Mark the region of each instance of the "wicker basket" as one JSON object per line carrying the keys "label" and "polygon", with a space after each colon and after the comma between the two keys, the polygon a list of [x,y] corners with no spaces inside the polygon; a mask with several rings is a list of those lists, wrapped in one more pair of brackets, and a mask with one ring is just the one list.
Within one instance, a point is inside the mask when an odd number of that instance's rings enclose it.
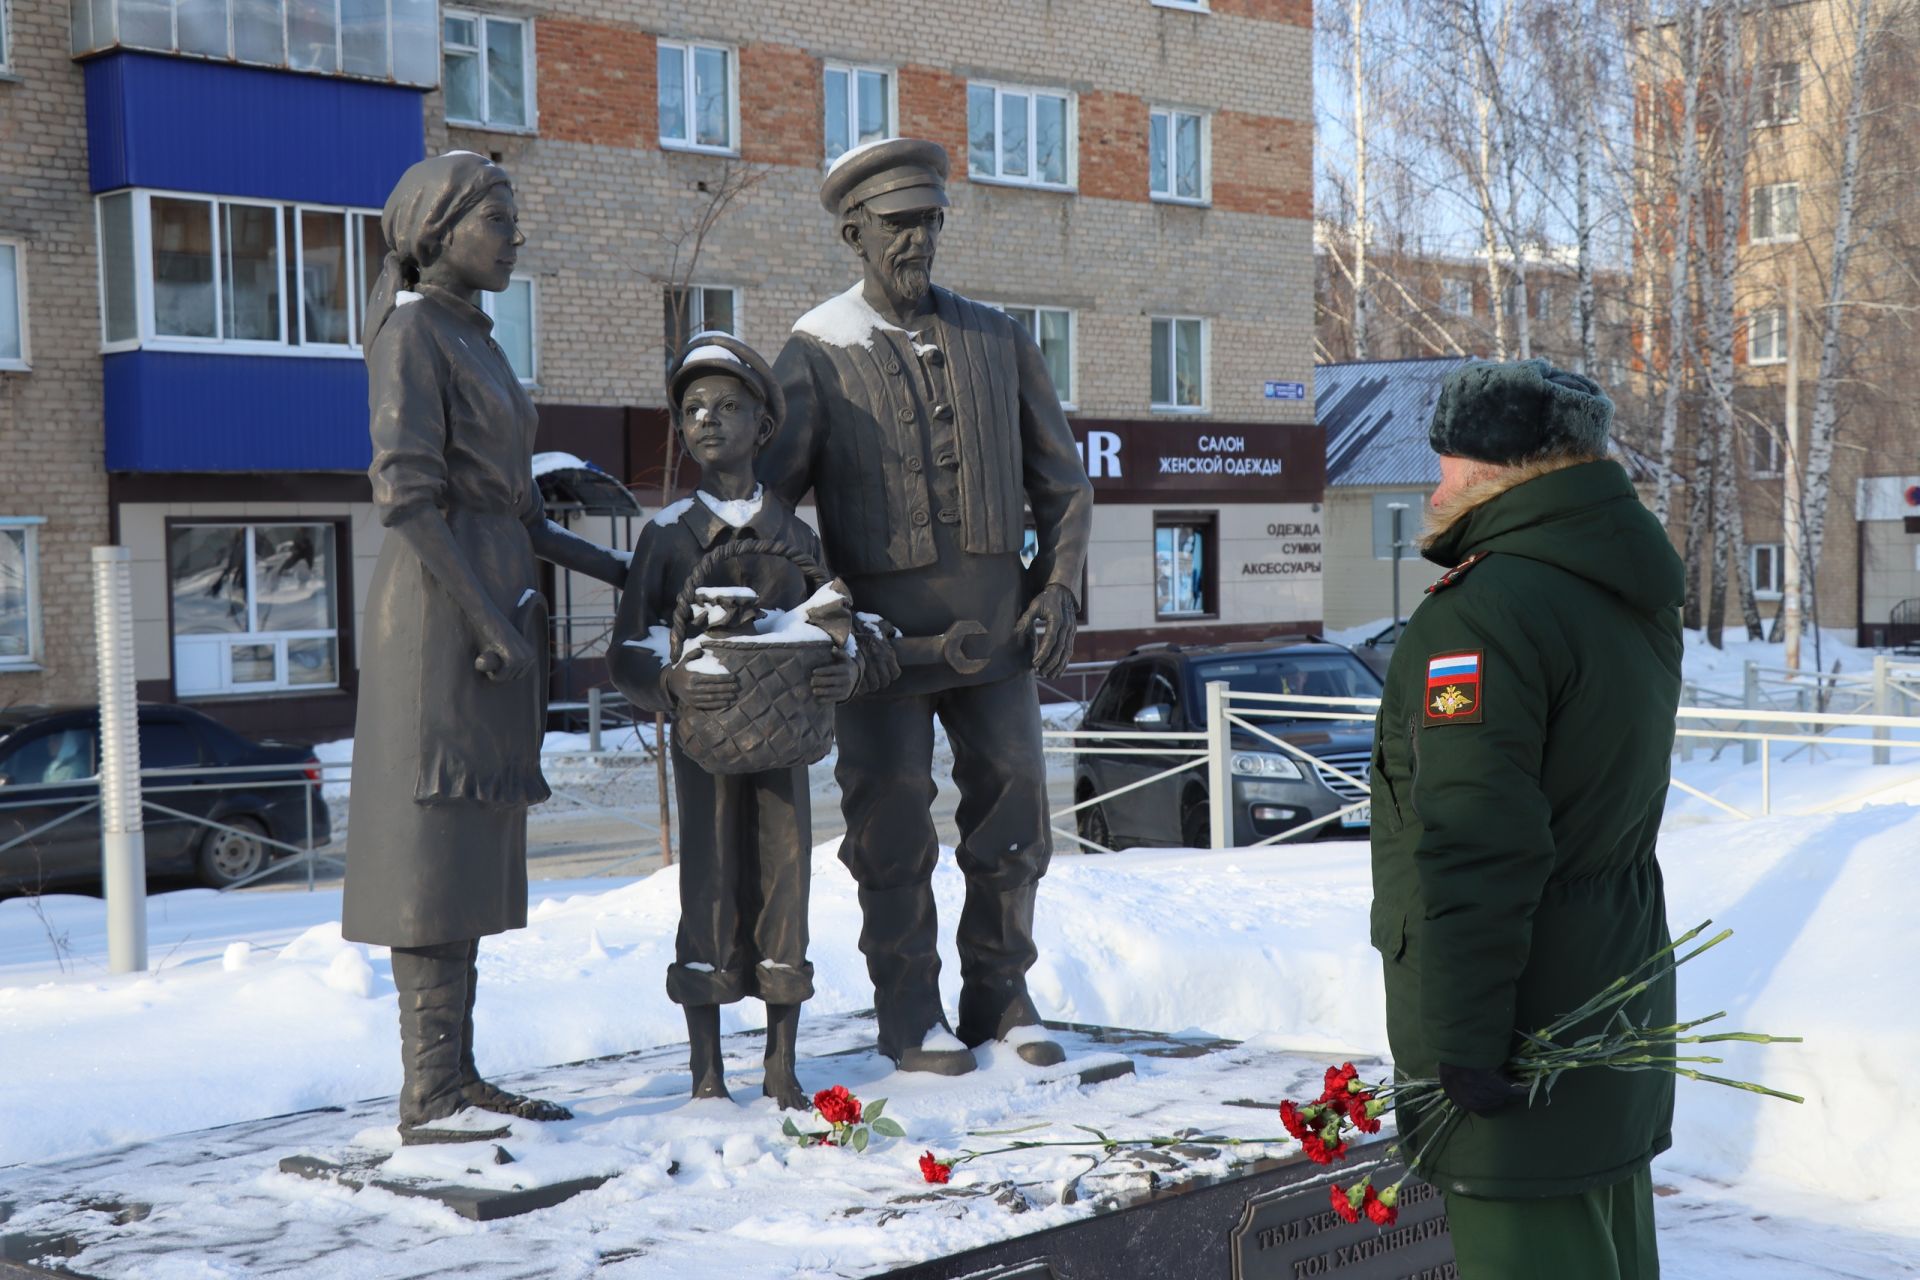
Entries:
{"label": "wicker basket", "polygon": [[[740,681],[740,695],[734,703],[713,712],[690,707],[676,711],[672,736],[682,751],[711,774],[741,774],[813,764],[832,749],[835,707],[812,696],[812,671],[837,659],[836,645],[826,640],[785,643],[709,636],[701,641],[700,653],[716,656]],[[692,625],[696,595],[728,561],[746,556],[769,556],[789,560],[802,571],[810,595],[828,580],[814,560],[781,543],[756,538],[726,543],[706,555],[690,575],[676,602],[671,625],[671,661],[679,662]]]}

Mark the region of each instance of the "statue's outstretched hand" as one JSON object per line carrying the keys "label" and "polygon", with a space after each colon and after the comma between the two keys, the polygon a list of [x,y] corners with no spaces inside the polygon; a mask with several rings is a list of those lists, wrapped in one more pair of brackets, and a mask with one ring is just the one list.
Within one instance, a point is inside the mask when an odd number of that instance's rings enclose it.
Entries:
{"label": "statue's outstretched hand", "polygon": [[1030,603],[1015,628],[1016,639],[1034,641],[1033,668],[1042,679],[1053,679],[1060,675],[1070,660],[1077,631],[1077,609],[1071,593],[1065,588],[1056,584],[1044,588]]}

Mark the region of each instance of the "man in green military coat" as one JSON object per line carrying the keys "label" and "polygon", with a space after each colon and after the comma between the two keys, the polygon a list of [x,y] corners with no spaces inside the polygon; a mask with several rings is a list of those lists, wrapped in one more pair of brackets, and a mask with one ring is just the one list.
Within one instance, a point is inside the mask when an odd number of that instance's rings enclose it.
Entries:
{"label": "man in green military coat", "polygon": [[[1596,1069],[1569,1073],[1530,1106],[1502,1071],[1522,1029],[1547,1025],[1669,942],[1656,842],[1664,805],[1681,677],[1682,563],[1607,448],[1613,406],[1593,381],[1537,361],[1465,364],[1444,383],[1429,434],[1443,467],[1423,553],[1448,570],[1413,615],[1395,650],[1377,723],[1372,782],[1373,944],[1382,952],[1390,1045],[1401,1076],[1436,1079],[1468,1116],[1437,1145],[1417,1112],[1398,1117],[1419,1153],[1421,1174],[1445,1192],[1461,1276],[1468,1280],[1645,1280],[1658,1274],[1649,1161],[1671,1144],[1672,1076]],[[1675,1022],[1671,975],[1628,1009],[1636,1021]]]}

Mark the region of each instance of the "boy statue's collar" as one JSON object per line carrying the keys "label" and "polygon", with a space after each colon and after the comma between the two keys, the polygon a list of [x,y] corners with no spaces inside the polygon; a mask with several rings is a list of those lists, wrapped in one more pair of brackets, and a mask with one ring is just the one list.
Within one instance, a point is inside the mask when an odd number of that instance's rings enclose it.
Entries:
{"label": "boy statue's collar", "polygon": [[[736,528],[721,517],[709,503],[721,501],[697,489],[681,519],[703,548],[710,548]],[[737,530],[741,536],[769,539],[777,539],[784,529],[788,512],[786,506],[772,490],[762,485],[757,488],[760,501],[759,511]]]}

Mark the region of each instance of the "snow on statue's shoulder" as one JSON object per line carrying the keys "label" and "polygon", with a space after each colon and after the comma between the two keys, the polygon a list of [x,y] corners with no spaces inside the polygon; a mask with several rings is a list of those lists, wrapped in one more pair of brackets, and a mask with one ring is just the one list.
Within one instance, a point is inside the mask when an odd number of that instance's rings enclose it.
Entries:
{"label": "snow on statue's shoulder", "polygon": [[793,332],[806,334],[830,346],[872,348],[872,335],[877,330],[905,332],[880,316],[863,296],[864,283],[857,283],[848,290],[825,301],[803,315],[793,326]]}
{"label": "snow on statue's shoulder", "polygon": [[395,300],[394,304],[396,308],[421,301],[423,297],[422,293],[406,290],[398,290],[395,294]]}
{"label": "snow on statue's shoulder", "polygon": [[661,527],[670,527],[679,521],[693,506],[693,498],[684,498],[664,507],[652,517],[652,524]]}

